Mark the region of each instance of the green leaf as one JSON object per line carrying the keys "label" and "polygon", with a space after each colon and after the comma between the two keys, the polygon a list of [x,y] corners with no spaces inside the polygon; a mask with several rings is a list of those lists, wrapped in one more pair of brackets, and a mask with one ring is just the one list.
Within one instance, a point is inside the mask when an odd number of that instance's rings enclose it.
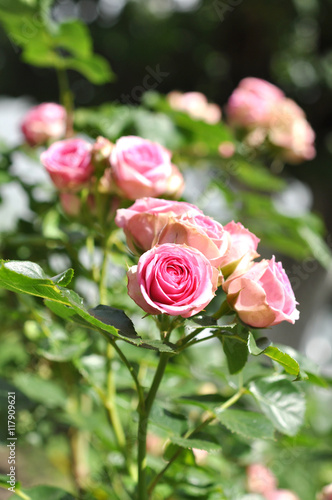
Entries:
{"label": "green leaf", "polygon": [[219,451],[221,448],[220,444],[200,439],[190,438],[186,438],[174,436],[170,436],[170,441],[174,444],[183,448],[191,449],[194,448],[207,451],[210,452]]}
{"label": "green leaf", "polygon": [[267,168],[261,165],[257,164],[251,164],[243,160],[237,160],[235,157],[235,161],[234,176],[236,177],[245,184],[249,187],[264,191],[278,191],[282,189],[286,186],[286,182],[282,179],[271,174]]}
{"label": "green leaf", "polygon": [[110,68],[108,61],[103,57],[97,54],[93,54],[88,58],[85,59],[76,57],[77,58],[64,58],[66,68],[75,70],[79,72],[85,76],[89,80],[96,85],[100,85],[108,82],[113,80],[114,76]]}
{"label": "green leaf", "polygon": [[38,350],[38,354],[51,361],[61,362],[65,362],[81,356],[84,353],[91,343],[89,339],[85,338],[82,331],[78,330],[75,331],[69,335],[63,330],[59,329],[57,325],[51,325],[50,329],[51,336],[43,340],[42,346]]}
{"label": "green leaf", "polygon": [[305,412],[305,399],[301,390],[284,376],[274,376],[260,379],[250,382],[249,389],[262,411],[271,421],[277,430],[285,434],[291,436],[295,435],[303,423]]}
{"label": "green leaf", "polygon": [[294,359],[288,354],[283,352],[278,348],[274,346],[269,346],[262,349],[258,346],[252,333],[249,331],[248,342],[248,347],[249,351],[252,355],[257,356],[263,354],[267,356],[278,363],[284,368],[286,372],[292,375],[298,376],[300,372],[300,368],[298,362]]}
{"label": "green leaf", "polygon": [[247,338],[248,332],[244,330],[239,333],[238,338],[232,337],[232,335],[224,335],[219,339],[222,343],[225,355],[226,355],[227,363],[230,374],[234,374],[242,370],[245,365],[247,361],[248,355]]}
{"label": "green leaf", "polygon": [[88,29],[85,24],[77,20],[72,20],[64,22],[58,27],[58,31],[54,37],[54,41],[58,47],[64,48],[71,52],[74,55],[80,58],[88,59],[91,55],[93,50],[91,37]]}
{"label": "green leaf", "polygon": [[131,338],[137,338],[138,335],[130,318],[123,311],[109,306],[103,305],[98,305],[98,306],[88,311],[93,317],[101,321],[105,324],[113,326],[120,332],[123,336]]}
{"label": "green leaf", "polygon": [[162,429],[172,434],[179,435],[184,432],[187,426],[186,418],[182,415],[174,413],[159,405],[158,402],[155,402],[152,408],[149,418],[152,424],[153,424],[157,427]]}
{"label": "green leaf", "polygon": [[22,498],[25,500],[75,500],[74,496],[64,490],[57,488],[49,486],[36,486],[28,489],[18,490],[20,494],[17,493],[12,496],[11,495],[11,499],[16,500],[22,500]]}
{"label": "green leaf", "polygon": [[18,373],[14,376],[13,381],[14,385],[31,400],[36,401],[50,408],[63,407],[66,400],[66,395],[62,388],[56,383],[52,381],[42,379],[37,375],[26,373]]}
{"label": "green leaf", "polygon": [[216,413],[219,421],[231,431],[239,434],[247,438],[256,439],[274,439],[274,428],[270,420],[263,415],[259,413],[248,411],[229,409]]}

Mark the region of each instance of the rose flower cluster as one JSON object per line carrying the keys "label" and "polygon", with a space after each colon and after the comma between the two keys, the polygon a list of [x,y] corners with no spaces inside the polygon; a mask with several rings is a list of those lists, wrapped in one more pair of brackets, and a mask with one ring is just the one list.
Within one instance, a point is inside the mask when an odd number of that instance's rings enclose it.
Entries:
{"label": "rose flower cluster", "polygon": [[272,326],[284,320],[293,323],[299,317],[295,297],[288,278],[280,263],[274,259],[255,262],[259,239],[240,223],[231,222],[224,226],[205,214],[195,206],[187,203],[147,197],[139,199],[128,209],[118,209],[115,223],[124,230],[129,248],[135,253],[140,255],[138,265],[130,268],[128,272],[128,294],[147,313],[177,315],[187,318],[203,310],[213,298],[219,285],[227,294],[227,302],[243,322],[251,326],[261,328]]}
{"label": "rose flower cluster", "polygon": [[291,163],[296,163],[314,158],[316,153],[314,145],[315,133],[306,119],[305,112],[291,99],[287,98],[281,90],[269,82],[257,78],[249,77],[241,81],[230,97],[227,106],[228,121],[235,128],[245,132],[245,142],[250,146],[256,148],[265,143],[283,158]]}

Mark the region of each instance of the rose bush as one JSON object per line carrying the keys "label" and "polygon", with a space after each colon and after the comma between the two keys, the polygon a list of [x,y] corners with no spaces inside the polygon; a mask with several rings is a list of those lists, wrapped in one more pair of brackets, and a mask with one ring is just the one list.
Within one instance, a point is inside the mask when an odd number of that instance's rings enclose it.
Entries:
{"label": "rose bush", "polygon": [[171,315],[177,315],[187,318],[203,310],[206,305],[213,299],[218,283],[218,272],[201,252],[193,248],[184,245],[164,244],[153,248],[141,256],[137,266],[133,266],[128,272],[128,292],[131,298],[146,312],[152,314],[158,314],[163,313]]}
{"label": "rose bush", "polygon": [[77,191],[87,184],[91,178],[94,170],[91,160],[91,152],[92,146],[87,142],[82,139],[76,138],[57,142],[52,144],[47,150],[42,153],[41,160],[56,187],[61,191]]}
{"label": "rose bush", "polygon": [[205,95],[199,92],[191,92],[183,93],[176,91],[172,91],[166,96],[171,107],[176,110],[185,112],[193,118],[202,120],[208,123],[213,124],[218,123],[221,119],[222,114],[219,106],[213,103],[209,103]]}

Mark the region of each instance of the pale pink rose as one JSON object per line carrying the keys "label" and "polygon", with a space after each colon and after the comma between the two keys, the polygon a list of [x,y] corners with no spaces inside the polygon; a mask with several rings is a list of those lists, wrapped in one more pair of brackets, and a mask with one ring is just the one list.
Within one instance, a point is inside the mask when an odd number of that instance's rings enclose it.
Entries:
{"label": "pale pink rose", "polygon": [[112,169],[112,174],[115,182],[122,194],[126,197],[133,200],[145,196],[157,196],[166,192],[169,187],[168,183],[174,172],[171,162],[171,152],[159,144],[136,136],[126,136],[119,139],[112,150],[110,161]]}
{"label": "pale pink rose", "polygon": [[235,152],[235,144],[229,141],[224,141],[219,145],[218,150],[219,153],[222,158],[229,158],[233,156]]}
{"label": "pale pink rose", "polygon": [[152,433],[148,433],[147,435],[146,444],[147,452],[152,455],[155,456],[161,456],[163,452],[163,448],[164,440],[158,436]]}
{"label": "pale pink rose", "polygon": [[281,154],[286,160],[292,163],[297,163],[306,160],[314,159],[316,153],[314,145],[315,133],[306,119],[304,111],[291,99],[285,99],[273,108],[270,128],[268,134],[269,141],[283,150]]}
{"label": "pale pink rose", "polygon": [[321,492],[317,495],[317,500],[332,500],[332,483],[323,488]]}
{"label": "pale pink rose", "polygon": [[195,461],[196,464],[201,466],[205,465],[208,458],[209,453],[205,450],[194,448],[192,448],[192,451],[194,455]]}
{"label": "pale pink rose", "polygon": [[268,126],[271,119],[271,113],[273,106],[284,98],[284,94],[279,88],[268,82],[258,78],[248,77],[241,81],[230,97],[227,106],[227,112],[230,123],[236,126],[245,127]]}
{"label": "pale pink rose", "polygon": [[202,120],[210,124],[218,123],[221,119],[222,114],[219,106],[213,103],[209,103],[205,95],[199,92],[192,92],[182,93],[177,91],[173,91],[168,94],[167,98],[170,105],[173,109],[187,113],[190,116],[195,119]]}
{"label": "pale pink rose", "polygon": [[225,284],[223,288],[228,289],[227,294],[227,300],[231,307],[236,311],[243,322],[253,327],[260,328],[264,328],[278,324],[283,321],[287,321],[293,324],[299,317],[299,312],[296,308],[297,303],[289,280],[280,262],[276,262],[274,257],[270,260],[263,260],[252,265],[251,269],[244,273],[234,279],[230,278],[230,282]]}
{"label": "pale pink rose", "polygon": [[167,223],[160,232],[153,243],[154,244],[177,243],[175,244],[186,245],[195,248],[202,252],[214,267],[218,268],[225,254],[228,250],[231,243],[230,234],[225,230],[221,224],[209,217],[202,214],[193,215],[191,214],[184,214],[183,216],[175,218],[170,218]]}
{"label": "pale pink rose", "polygon": [[131,298],[146,312],[152,314],[165,313],[169,315],[177,315],[188,318],[203,310],[206,305],[213,299],[218,285],[218,270],[214,268],[202,253],[193,248],[182,245],[172,244],[165,244],[153,247],[141,256],[137,265],[128,270],[128,292]]}
{"label": "pale pink rose", "polygon": [[61,191],[69,191],[74,192],[80,189],[88,183],[91,178],[93,171],[93,167],[91,163],[91,145],[82,139],[69,139],[53,143],[41,156],[41,160],[56,187]]}
{"label": "pale pink rose", "polygon": [[277,480],[271,470],[261,464],[252,464],[247,467],[247,488],[248,492],[260,494],[265,495],[269,492],[276,489],[277,485]]}
{"label": "pale pink rose", "polygon": [[43,103],[30,109],[25,116],[21,126],[22,131],[28,143],[32,146],[45,144],[49,140],[55,140],[64,137],[66,132],[66,112],[64,107],[54,103]]}
{"label": "pale pink rose", "polygon": [[280,489],[268,492],[265,494],[266,500],[300,500],[298,496],[293,492],[289,490]]}
{"label": "pale pink rose", "polygon": [[123,228],[127,241],[128,247],[135,253],[141,253],[150,249],[155,238],[168,221],[170,217],[180,216],[184,214],[198,215],[203,213],[197,207],[188,203],[147,197],[135,201],[133,205],[127,209],[118,209],[115,221],[118,227]]}
{"label": "pale pink rose", "polygon": [[250,262],[258,256],[257,249],[260,239],[252,233],[240,223],[236,223],[233,221],[224,226],[224,230],[230,234],[231,243],[228,250],[223,257],[219,265],[224,269],[224,273],[227,275],[235,271],[235,269],[245,271],[248,267]]}

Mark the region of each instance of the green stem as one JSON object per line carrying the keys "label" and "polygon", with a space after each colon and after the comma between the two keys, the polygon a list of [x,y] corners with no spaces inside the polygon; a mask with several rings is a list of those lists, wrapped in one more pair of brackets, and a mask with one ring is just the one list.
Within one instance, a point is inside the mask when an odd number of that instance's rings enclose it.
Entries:
{"label": "green stem", "polygon": [[217,320],[222,317],[222,316],[231,312],[232,310],[229,305],[226,299],[221,303],[220,308],[211,316],[216,320]]}
{"label": "green stem", "polygon": [[117,440],[120,447],[124,450],[126,445],[126,441],[124,432],[122,426],[121,421],[118,414],[116,404],[116,389],[113,371],[111,366],[114,352],[113,346],[110,344],[108,344],[107,349],[108,368],[107,383],[107,393],[105,403],[112,426]]}
{"label": "green stem", "polygon": [[107,304],[107,280],[108,258],[108,252],[107,248],[105,248],[103,254],[103,260],[100,272],[99,291],[100,299],[100,303],[103,304]]}
{"label": "green stem", "polygon": [[[148,488],[148,494],[151,495],[154,489],[169,468],[174,462],[182,453],[183,449],[179,447],[179,449],[175,452],[166,465],[157,475],[150,484]],[[193,430],[185,432],[184,438],[189,438],[201,430],[214,421],[217,417],[215,412],[209,412],[208,417],[202,422]],[[233,396],[224,403],[217,409],[217,413],[225,410],[237,402],[246,391],[242,386]]]}
{"label": "green stem", "polygon": [[57,68],[57,74],[59,87],[60,101],[65,108],[67,112],[67,120],[66,133],[66,137],[71,137],[73,134],[73,102],[72,93],[70,90],[67,74],[65,68]]}
{"label": "green stem", "polygon": [[161,353],[160,356],[159,362],[152,384],[145,400],[144,407],[140,409],[138,432],[138,500],[147,500],[148,496],[146,480],[146,444],[148,425],[149,415],[158,390],[164,374],[170,355],[169,353]]}

